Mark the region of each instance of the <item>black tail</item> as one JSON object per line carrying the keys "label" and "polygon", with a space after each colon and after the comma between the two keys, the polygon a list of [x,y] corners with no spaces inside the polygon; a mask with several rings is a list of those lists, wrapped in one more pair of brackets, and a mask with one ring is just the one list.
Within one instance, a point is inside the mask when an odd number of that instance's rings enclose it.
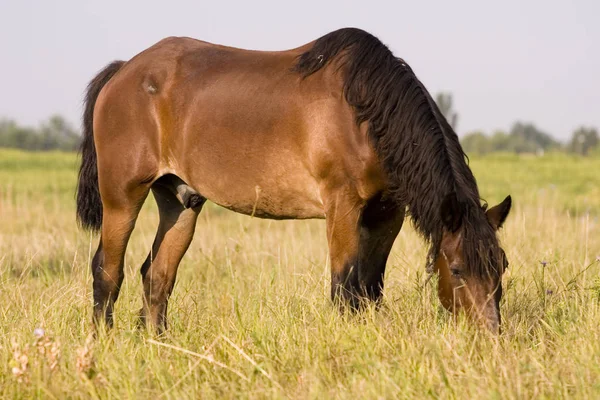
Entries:
{"label": "black tail", "polygon": [[80,149],[82,161],[79,173],[77,192],[77,218],[79,222],[84,229],[96,232],[100,230],[102,222],[102,205],[99,190],[98,181],[97,158],[93,134],[93,116],[96,100],[101,90],[114,75],[125,63],[124,61],[114,61],[97,74],[92,81],[88,85],[84,102],[83,123],[83,137]]}

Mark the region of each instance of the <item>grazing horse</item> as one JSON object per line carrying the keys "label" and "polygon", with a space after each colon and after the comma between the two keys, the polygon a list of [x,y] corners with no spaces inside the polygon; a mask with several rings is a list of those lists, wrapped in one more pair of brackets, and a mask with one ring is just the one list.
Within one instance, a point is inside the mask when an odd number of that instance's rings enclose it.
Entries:
{"label": "grazing horse", "polygon": [[357,307],[364,299],[376,301],[381,298],[387,258],[407,213],[429,246],[428,269],[439,272],[439,300],[452,312],[462,309],[492,330],[499,331],[500,319],[501,278],[507,263],[496,234],[510,211],[511,197],[489,210],[482,206],[476,183],[457,136],[407,62],[395,57],[379,39],[357,28],[338,29],[302,47],[282,52],[247,51],[187,38],[166,38],[128,61],[114,61],[98,74],[88,85],[83,118],[84,132],[77,198],[77,214],[82,227],[102,233],[92,264],[95,323],[113,324],[113,310],[124,275],[124,253],[141,207],[151,190],[158,204],[160,223],[150,254],[141,268],[145,293],[141,318],[160,332],[166,328],[167,304],[175,282],[178,266],[192,239],[198,216],[206,199],[240,213],[275,219],[325,218],[331,265],[331,297],[341,304]]}

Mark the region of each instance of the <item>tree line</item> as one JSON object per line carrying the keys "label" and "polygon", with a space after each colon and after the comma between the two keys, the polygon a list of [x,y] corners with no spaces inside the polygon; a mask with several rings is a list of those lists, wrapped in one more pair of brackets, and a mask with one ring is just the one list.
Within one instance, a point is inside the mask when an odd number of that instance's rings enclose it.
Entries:
{"label": "tree line", "polygon": [[[494,152],[508,152],[520,154],[525,153],[542,154],[547,151],[561,151],[574,153],[586,156],[592,153],[600,153],[600,136],[596,128],[581,126],[572,133],[570,140],[566,143],[559,142],[547,133],[540,130],[533,124],[518,121],[514,123],[508,132],[502,131],[497,131],[490,135],[479,131],[468,133],[461,138],[462,147],[466,153],[482,155]],[[458,119],[458,115],[453,108],[452,95],[448,93],[439,93],[435,99],[440,110],[455,130]]]}
{"label": "tree line", "polygon": [[585,156],[600,151],[600,142],[598,132],[595,128],[582,126],[574,131],[570,140],[566,143],[562,143],[555,140],[545,132],[539,130],[532,124],[528,123],[516,122],[512,127],[509,132],[498,131],[489,136],[481,132],[475,132],[467,134],[460,139],[465,152],[475,154],[482,155],[494,152],[529,153],[542,154],[547,151],[561,151],[573,153]]}
{"label": "tree line", "polygon": [[11,148],[33,151],[47,151],[52,150],[73,151],[78,149],[81,138],[80,133],[75,129],[62,117],[58,115],[54,115],[42,123],[37,127],[28,127],[19,125],[15,121],[6,119],[0,120],[0,147]]}
{"label": "tree line", "polygon": [[[515,122],[508,132],[498,131],[488,135],[480,131],[468,133],[460,139],[465,153],[482,155],[494,152],[526,153],[541,154],[547,151],[566,151],[586,156],[591,153],[600,153],[600,137],[596,128],[590,127],[580,127],[574,131],[570,140],[566,143],[562,143],[556,140],[549,134],[540,130],[530,123]],[[80,133],[61,116],[55,114],[36,128],[21,126],[14,121],[5,119],[0,120],[0,147],[13,148],[34,151],[45,151],[52,150],[73,151],[78,148],[81,138]],[[452,127],[456,130],[458,122],[458,113],[454,110],[452,96],[448,93],[439,93],[435,100],[440,110]]]}

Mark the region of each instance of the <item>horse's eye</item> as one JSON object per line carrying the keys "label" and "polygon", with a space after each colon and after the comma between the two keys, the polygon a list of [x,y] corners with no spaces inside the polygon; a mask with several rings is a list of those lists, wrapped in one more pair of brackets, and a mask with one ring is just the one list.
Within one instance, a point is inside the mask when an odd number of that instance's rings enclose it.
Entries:
{"label": "horse's eye", "polygon": [[457,278],[461,277],[461,271],[457,268],[450,268],[450,269],[452,276]]}

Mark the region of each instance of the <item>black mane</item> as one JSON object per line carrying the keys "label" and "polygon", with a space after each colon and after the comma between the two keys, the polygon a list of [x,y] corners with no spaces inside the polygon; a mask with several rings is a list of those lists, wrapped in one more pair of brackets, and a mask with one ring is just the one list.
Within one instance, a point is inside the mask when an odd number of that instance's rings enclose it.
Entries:
{"label": "black mane", "polygon": [[492,272],[496,267],[489,258],[490,252],[498,248],[497,238],[482,209],[476,181],[467,163],[466,156],[460,145],[458,138],[423,85],[404,61],[395,57],[387,47],[376,37],[360,29],[344,28],[330,33],[318,39],[310,49],[299,57],[295,70],[306,77],[318,71],[339,55],[344,75],[344,91],[346,100],[355,110],[357,123],[368,122],[370,138],[389,178],[390,191],[399,204],[406,205],[416,228],[431,245],[429,264],[438,252],[444,226],[441,217],[442,202],[449,194],[454,194],[462,210],[463,242],[463,252],[466,268],[480,276]]}

